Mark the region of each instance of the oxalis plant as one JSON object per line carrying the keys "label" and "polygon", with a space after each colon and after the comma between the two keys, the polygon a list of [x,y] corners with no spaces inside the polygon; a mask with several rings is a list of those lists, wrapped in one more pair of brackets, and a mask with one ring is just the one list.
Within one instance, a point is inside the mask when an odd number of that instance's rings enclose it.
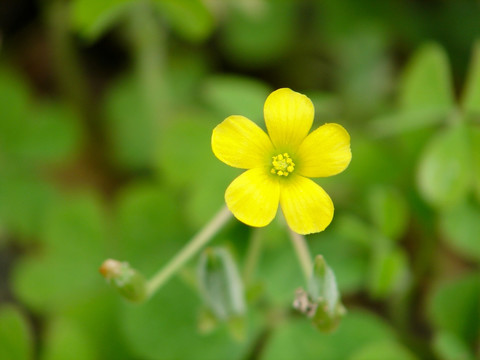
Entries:
{"label": "oxalis plant", "polygon": [[[334,213],[334,205],[328,194],[310,178],[317,178],[333,176],[345,170],[351,161],[350,136],[341,125],[333,123],[324,124],[309,134],[314,118],[314,106],[308,97],[284,87],[270,94],[264,103],[264,117],[268,134],[246,117],[238,115],[229,116],[213,130],[211,144],[213,152],[219,160],[230,166],[246,170],[229,184],[224,195],[226,204],[174,257],[149,279],[125,262],[109,259],[101,265],[100,272],[123,297],[132,302],[156,301],[153,297],[172,276],[201,251],[218,232],[233,217],[247,225],[257,228],[267,226],[279,214],[290,236],[291,242],[304,276],[305,289],[300,286],[292,296],[292,306],[311,321],[318,330],[325,332],[333,331],[347,311],[342,304],[334,273],[321,254],[313,258],[304,235],[323,231],[331,223]],[[228,250],[222,247],[206,248],[199,256],[197,268],[197,289],[206,306],[203,316],[202,327],[207,328],[218,322],[228,322],[235,337],[242,338],[245,329],[246,301],[245,288],[237,266]],[[243,280],[249,277],[259,257],[261,236],[253,236],[250,240]]]}

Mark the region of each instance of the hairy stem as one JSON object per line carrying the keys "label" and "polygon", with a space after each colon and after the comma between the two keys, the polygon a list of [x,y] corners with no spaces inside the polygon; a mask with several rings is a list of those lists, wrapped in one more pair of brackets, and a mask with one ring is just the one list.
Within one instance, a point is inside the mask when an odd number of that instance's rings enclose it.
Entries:
{"label": "hairy stem", "polygon": [[213,237],[225,224],[231,217],[231,213],[226,206],[216,214],[213,219],[182,248],[175,256],[148,281],[147,286],[147,295],[150,297],[163,285],[205,245],[210,241]]}
{"label": "hairy stem", "polygon": [[295,251],[304,275],[306,281],[308,282],[311,276],[313,265],[311,255],[305,237],[289,229],[290,238],[294,247]]}

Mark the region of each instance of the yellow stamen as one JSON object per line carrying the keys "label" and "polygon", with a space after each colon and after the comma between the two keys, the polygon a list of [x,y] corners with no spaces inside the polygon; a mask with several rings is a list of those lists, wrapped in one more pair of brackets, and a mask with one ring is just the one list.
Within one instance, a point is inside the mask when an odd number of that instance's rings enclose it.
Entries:
{"label": "yellow stamen", "polygon": [[283,176],[287,177],[289,174],[293,172],[295,167],[295,163],[293,161],[290,157],[288,153],[284,153],[272,157],[272,166],[271,173],[274,174],[276,173],[279,176]]}

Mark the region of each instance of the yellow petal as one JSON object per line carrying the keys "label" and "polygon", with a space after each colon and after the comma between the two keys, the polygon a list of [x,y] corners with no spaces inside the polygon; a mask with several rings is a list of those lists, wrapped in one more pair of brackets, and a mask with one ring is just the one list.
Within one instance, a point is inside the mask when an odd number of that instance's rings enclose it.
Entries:
{"label": "yellow petal", "polygon": [[228,165],[239,168],[248,169],[256,167],[265,166],[265,162],[269,160],[270,154],[273,148],[272,144],[266,133],[252,121],[242,116],[229,116],[213,130],[211,142],[213,151],[216,157]]}
{"label": "yellow petal", "polygon": [[325,177],[334,175],[343,171],[349,164],[351,160],[350,137],[348,133],[340,124],[330,123],[321,126],[306,137],[300,146],[297,152],[298,165],[297,170],[299,174],[308,177]]}
{"label": "yellow petal", "polygon": [[229,186],[226,191],[225,196],[226,204],[230,210],[237,219],[250,226],[260,227],[268,225],[274,218],[278,208],[280,192],[279,181],[273,177],[263,168],[257,168],[248,170],[235,179]]}
{"label": "yellow petal", "polygon": [[280,199],[281,207],[286,220],[291,229],[300,234],[308,234],[322,231],[329,225],[332,220],[334,211],[333,203],[329,196],[321,187],[311,180],[301,176],[297,175],[282,184]]}
{"label": "yellow petal", "polygon": [[296,150],[300,144],[307,135],[312,125],[314,117],[314,107],[309,98],[288,88],[282,88],[271,93],[266,100],[264,107],[264,116],[268,132],[272,141],[276,148],[288,148],[292,151]]}

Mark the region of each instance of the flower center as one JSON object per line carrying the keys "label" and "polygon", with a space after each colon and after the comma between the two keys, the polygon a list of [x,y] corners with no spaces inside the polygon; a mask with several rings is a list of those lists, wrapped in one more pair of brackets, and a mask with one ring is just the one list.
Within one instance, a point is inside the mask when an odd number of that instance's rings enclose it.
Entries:
{"label": "flower center", "polygon": [[276,174],[279,176],[287,176],[294,171],[295,165],[295,164],[290,157],[288,153],[284,153],[272,157],[272,167],[271,172],[272,174]]}

